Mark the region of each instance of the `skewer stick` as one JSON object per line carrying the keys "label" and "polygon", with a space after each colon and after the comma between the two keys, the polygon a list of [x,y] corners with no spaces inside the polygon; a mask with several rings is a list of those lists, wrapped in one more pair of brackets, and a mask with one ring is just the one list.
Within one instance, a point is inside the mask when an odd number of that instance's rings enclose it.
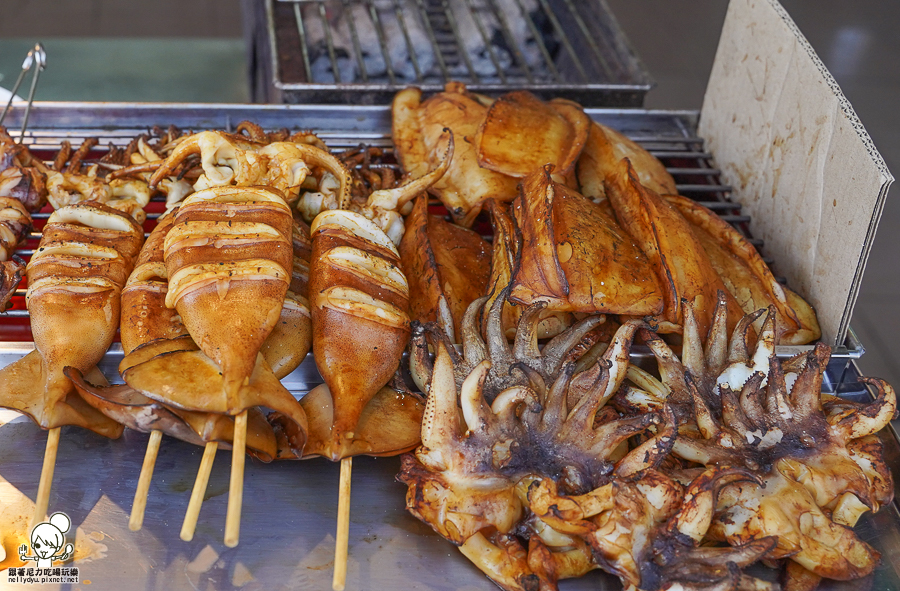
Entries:
{"label": "skewer stick", "polygon": [[158,430],[152,430],[150,435],[133,503],[129,524],[130,531],[137,531],[141,529],[143,522],[151,480],[153,474],[162,436],[162,431]]}
{"label": "skewer stick", "polygon": [[334,573],[332,587],[334,591],[344,591],[346,580],[348,553],[349,527],[350,501],[352,466],[352,458],[348,457],[341,460],[339,487],[339,502],[338,507]]}
{"label": "skewer stick", "polygon": [[204,451],[182,527],[180,534],[181,539],[185,541],[191,541],[193,537],[198,519],[200,510],[207,487],[213,463],[216,453],[218,445],[216,441],[206,442]]}
{"label": "skewer stick", "polygon": [[235,417],[231,474],[226,519],[224,543],[226,547],[232,548],[238,545],[242,504],[247,429],[248,411],[245,409]]}
{"label": "skewer stick", "polygon": [[31,525],[31,529],[46,518],[48,508],[50,491],[54,472],[57,453],[60,437],[60,427],[49,429],[38,490],[35,502],[35,510]]}

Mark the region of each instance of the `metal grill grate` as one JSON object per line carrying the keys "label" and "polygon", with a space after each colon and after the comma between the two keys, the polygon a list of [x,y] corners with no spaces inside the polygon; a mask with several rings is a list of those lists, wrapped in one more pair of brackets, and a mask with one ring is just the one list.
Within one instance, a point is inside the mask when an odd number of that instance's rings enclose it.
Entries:
{"label": "metal grill grate", "polygon": [[[364,143],[392,150],[389,107],[274,106],[176,105],[104,105],[68,103],[37,103],[32,115],[33,121],[25,141],[34,150],[46,154],[57,149],[63,139],[77,145],[86,137],[98,137],[99,143],[90,156],[96,158],[104,154],[108,145],[125,146],[134,137],[157,125],[164,128],[171,123],[185,130],[220,129],[231,131],[243,119],[255,121],[265,128],[312,129],[334,150],[350,149]],[[662,161],[675,179],[679,193],[715,211],[746,236],[750,237],[750,217],[742,213],[740,204],[731,200],[731,187],[722,184],[710,153],[705,150],[703,140],[696,135],[697,113],[682,112],[586,109],[593,118],[622,132],[640,144]],[[4,335],[4,321],[8,319],[22,323],[28,323],[28,313],[24,305],[24,289],[18,289],[13,300],[15,306],[0,318],[0,340],[17,340]],[[864,350],[851,332],[846,346],[834,349],[833,357],[860,357]],[[40,238],[40,232],[33,232],[18,254],[28,260]],[[158,201],[155,209],[150,209],[145,229],[149,231],[163,208]],[[39,224],[50,215],[46,211],[33,216]],[[750,242],[763,251],[763,242],[751,237]],[[777,264],[764,256],[765,261],[777,270]]]}
{"label": "metal grill grate", "polygon": [[266,35],[269,40],[270,64],[259,64],[271,70],[273,82],[286,102],[299,102],[371,104],[387,103],[396,91],[412,83],[427,90],[438,90],[451,80],[464,82],[472,91],[485,92],[522,88],[543,96],[559,96],[578,100],[586,105],[638,106],[653,83],[602,0],[266,0]]}

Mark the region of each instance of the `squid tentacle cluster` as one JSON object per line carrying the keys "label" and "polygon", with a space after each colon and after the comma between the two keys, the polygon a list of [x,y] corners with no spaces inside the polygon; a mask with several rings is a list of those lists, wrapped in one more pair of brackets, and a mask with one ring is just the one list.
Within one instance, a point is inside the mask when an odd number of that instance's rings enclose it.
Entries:
{"label": "squid tentacle cluster", "polygon": [[[896,415],[896,399],[893,389],[880,379],[862,378],[878,395],[870,404],[855,404],[821,395],[823,377],[831,350],[821,343],[809,352],[781,362],[774,353],[776,312],[774,307],[743,317],[727,341],[724,306],[717,307],[705,350],[701,347],[691,304],[686,302],[683,354],[681,361],[662,340],[648,333],[645,339],[656,357],[661,380],[632,366],[614,401],[628,413],[657,409],[666,404],[675,408],[680,432],[672,455],[692,465],[744,467],[760,475],[766,487],[741,482],[725,488],[719,498],[708,538],[740,545],[773,536],[778,541],[769,558],[787,558],[816,575],[834,579],[855,579],[871,573],[880,559],[877,551],[859,538],[851,528],[863,513],[877,510],[892,499],[892,480],[879,439],[874,435]],[[752,324],[763,316],[761,329],[752,347],[747,344]]]}
{"label": "squid tentacle cluster", "polygon": [[[712,523],[717,494],[729,484],[748,482],[759,486],[760,480],[744,468],[710,468],[685,485],[659,470],[677,440],[675,413],[667,406],[638,416],[622,416],[606,403],[625,381],[632,340],[643,324],[634,320],[620,327],[606,351],[579,373],[576,363],[586,350],[584,337],[592,325],[574,325],[539,351],[535,336],[543,304],[535,304],[522,313],[513,350],[522,368],[515,382],[493,390],[490,381],[494,358],[503,361],[511,349],[488,355],[482,340],[479,353],[484,355],[457,386],[461,367],[475,361],[471,354],[461,361],[435,327],[420,327],[421,351],[427,348],[426,332],[430,333],[436,351],[433,365],[418,367],[430,385],[422,428],[422,445],[412,454],[404,455],[398,479],[408,485],[407,508],[455,546],[504,589],[555,589],[558,580],[601,568],[619,576],[625,584],[645,589],[663,589],[663,582],[677,581],[686,589],[734,588],[757,581],[743,575],[740,569],[773,550],[774,538],[735,548],[708,549],[698,546]],[[499,319],[503,297],[494,302],[486,324],[504,341]],[[477,335],[474,308],[470,306],[467,333]],[[637,437],[641,442],[631,447],[627,443]]]}

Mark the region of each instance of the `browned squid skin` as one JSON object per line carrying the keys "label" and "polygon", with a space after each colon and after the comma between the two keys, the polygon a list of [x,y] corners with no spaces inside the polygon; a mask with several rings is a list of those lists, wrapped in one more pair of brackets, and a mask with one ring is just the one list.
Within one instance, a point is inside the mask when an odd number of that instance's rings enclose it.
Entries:
{"label": "browned squid skin", "polygon": [[486,293],[491,270],[491,246],[480,236],[472,231],[450,223],[429,214],[427,195],[421,195],[416,200],[412,211],[405,221],[406,230],[399,247],[403,269],[410,282],[410,318],[424,323],[438,321],[454,335],[460,335],[463,317],[469,304]]}
{"label": "browned squid skin", "polygon": [[[504,288],[510,284],[517,264],[520,247],[516,234],[514,223],[506,204],[496,202],[491,199],[486,202],[486,206],[490,212],[493,234],[489,287],[486,293],[490,294],[486,306],[489,310],[496,299],[501,297]],[[538,326],[538,339],[552,338],[574,323],[573,313],[544,308],[541,313],[541,320]],[[503,306],[502,317],[502,328],[508,339],[515,338],[516,327],[522,314],[523,307],[506,301]]]}
{"label": "browned squid skin", "polygon": [[174,223],[174,215],[167,215],[158,220],[157,224],[148,237],[122,293],[122,301],[120,335],[124,353],[128,354],[140,345],[156,339],[171,339],[189,334],[182,322],[176,309],[165,307],[168,280],[168,276],[163,258],[163,244],[166,235]]}
{"label": "browned squid skin", "polygon": [[639,244],[596,204],[551,178],[552,166],[537,170],[523,180],[520,193],[511,207],[521,245],[511,298],[519,303],[547,302],[549,309],[564,311],[592,313],[612,313],[639,316],[658,314],[663,311],[663,290],[648,255],[639,248]]}
{"label": "browned squid skin", "polygon": [[[776,343],[782,345],[800,345],[816,341],[821,335],[815,311],[808,303],[787,288],[779,284],[771,271],[754,246],[733,227],[707,208],[687,198],[676,195],[668,195],[664,198],[677,208],[691,226],[692,233],[700,242],[711,263],[731,294],[739,303],[745,314],[773,305],[777,312],[777,328]],[[759,318],[753,326],[759,330],[764,319]]]}
{"label": "browned squid skin", "polygon": [[478,163],[478,156],[474,143],[462,139],[467,138],[473,140],[486,113],[486,108],[479,97],[468,92],[462,83],[451,82],[439,93],[423,101],[421,89],[407,88],[396,94],[392,106],[392,137],[398,157],[407,175],[413,178],[421,177],[428,172],[437,156],[445,151],[445,129],[449,129],[457,140],[454,154],[447,173],[429,189],[447,208],[455,222],[470,228],[488,198],[507,201],[515,198],[517,179],[482,167]]}
{"label": "browned squid skin", "polygon": [[36,350],[4,369],[0,375],[0,404],[27,414],[41,426],[48,429],[70,424],[81,426],[110,437],[117,437],[121,432],[121,426],[95,411],[80,398],[62,371],[68,365],[85,372],[90,371],[102,358],[112,341],[119,322],[120,292],[143,240],[143,231],[130,217],[100,204],[86,202],[58,210],[51,215],[44,229],[43,237],[27,268],[29,288],[26,296]]}
{"label": "browned squid skin", "polygon": [[501,96],[491,104],[479,126],[474,141],[480,166],[516,178],[523,178],[551,163],[560,177],[565,179],[568,186],[575,187],[574,166],[585,146],[591,126],[590,118],[584,112],[580,105],[564,99],[556,99],[545,102],[526,91],[514,91]]}
{"label": "browned squid skin", "polygon": [[25,272],[26,264],[24,260],[15,255],[9,260],[0,262],[0,313],[6,310],[12,305],[10,301]]}
{"label": "browned squid skin", "polygon": [[713,312],[718,301],[717,292],[722,291],[727,297],[728,327],[733,328],[743,315],[740,305],[727,290],[686,220],[677,209],[651,189],[644,187],[629,160],[625,157],[618,165],[613,173],[607,177],[605,185],[608,197],[620,226],[630,234],[649,260],[663,293],[662,319],[674,325],[681,325],[683,321],[682,301],[692,301],[701,336],[706,335],[712,323]]}
{"label": "browned squid skin", "polygon": [[675,181],[660,161],[636,143],[615,130],[596,122],[592,122],[587,141],[577,163],[577,175],[580,192],[588,198],[595,201],[606,200],[606,191],[604,184],[608,176],[614,174],[618,163],[624,158],[628,158],[634,167],[641,184],[661,195],[677,194]]}
{"label": "browned squid skin", "polygon": [[[291,236],[292,220],[289,208],[275,192],[262,188],[220,187],[195,193],[186,199],[179,209],[165,240],[165,263],[169,280],[166,306],[174,306],[188,330],[201,349],[222,368],[226,397],[235,414],[242,408],[237,403],[238,391],[254,369],[258,352],[278,321],[289,283],[292,260]],[[173,284],[178,278],[196,270],[202,271],[203,275],[188,278],[180,287]]]}
{"label": "browned squid skin", "polygon": [[280,379],[286,376],[299,366],[305,358],[312,345],[311,313],[308,299],[309,261],[311,254],[310,228],[295,213],[292,222],[292,246],[293,258],[290,283],[280,317],[273,330],[262,345],[261,352],[275,374]]}
{"label": "browned squid skin", "polygon": [[[92,383],[75,368],[67,367],[65,373],[73,383],[81,396],[87,403],[112,419],[133,430],[144,432],[158,430],[167,435],[198,446],[204,446],[207,441],[219,442],[223,449],[230,449],[234,434],[234,418],[228,415],[197,412],[173,408],[145,396],[128,385],[106,386]],[[248,453],[265,462],[273,461],[279,454],[278,443],[273,429],[260,409],[251,407],[248,412],[247,438],[246,443]]]}
{"label": "browned squid skin", "polygon": [[390,240],[378,227],[361,215],[346,211],[326,211],[318,215],[312,226],[312,250],[309,288],[312,317],[313,347],[316,364],[332,396],[333,420],[330,429],[332,460],[345,457],[356,434],[361,414],[376,394],[393,377],[409,338],[408,301],[408,286],[401,270],[399,255]]}

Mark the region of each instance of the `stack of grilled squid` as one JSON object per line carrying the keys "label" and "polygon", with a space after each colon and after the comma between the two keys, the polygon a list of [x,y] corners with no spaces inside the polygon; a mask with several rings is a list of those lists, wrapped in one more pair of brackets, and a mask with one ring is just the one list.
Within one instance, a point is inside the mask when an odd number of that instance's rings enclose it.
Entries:
{"label": "stack of grilled squid", "polygon": [[[751,245],[713,213],[676,194],[674,181],[652,156],[567,101],[543,102],[523,92],[489,100],[455,84],[424,102],[416,88],[401,92],[394,102],[394,144],[406,176],[368,165],[374,150],[334,155],[312,134],[267,133],[242,123],[237,134],[208,131],[186,136],[171,130],[153,147],[146,137],[104,159],[111,173],[101,180],[96,168],[82,163],[85,147],[48,167],[20,154],[13,167],[43,171],[61,200],[27,273],[37,352],[4,370],[0,403],[25,411],[46,428],[76,423],[112,437],[129,428],[172,436],[206,447],[193,497],[202,497],[215,449],[234,447],[232,495],[240,503],[233,472],[247,451],[262,460],[320,457],[345,461],[356,455],[405,455],[400,479],[409,486],[408,507],[505,589],[554,589],[558,580],[601,568],[618,576],[628,588],[759,589],[768,585],[741,572],[756,560],[789,560],[791,581],[859,577],[871,572],[879,557],[849,529],[860,515],[889,503],[893,488],[874,434],[897,407],[889,385],[872,381],[881,398],[868,408],[816,399],[827,351],[779,363],[773,345],[807,343],[819,337],[815,314],[806,302],[779,284]],[[27,204],[0,200],[0,253],[6,259],[27,230]],[[163,189],[168,207],[141,250],[136,221],[109,206],[135,214],[145,194]],[[280,382],[311,350],[324,383],[296,401]],[[115,330],[121,304],[122,385],[109,386],[94,368]],[[57,328],[68,320],[59,302],[96,302],[79,308],[77,323],[96,323],[97,340],[75,346]],[[636,337],[650,346],[660,365],[653,373],[629,363],[629,350]],[[494,226],[492,244],[468,228],[480,218]],[[455,223],[431,213],[426,191],[441,200]],[[804,510],[777,516],[774,507],[784,499]],[[111,180],[141,196],[112,198]],[[396,370],[410,346],[409,380]],[[23,393],[37,382],[44,386],[40,401]],[[226,524],[226,543],[237,544],[237,530]],[[831,477],[842,484],[823,488],[815,484]],[[761,480],[777,483],[777,490],[760,489]]]}

